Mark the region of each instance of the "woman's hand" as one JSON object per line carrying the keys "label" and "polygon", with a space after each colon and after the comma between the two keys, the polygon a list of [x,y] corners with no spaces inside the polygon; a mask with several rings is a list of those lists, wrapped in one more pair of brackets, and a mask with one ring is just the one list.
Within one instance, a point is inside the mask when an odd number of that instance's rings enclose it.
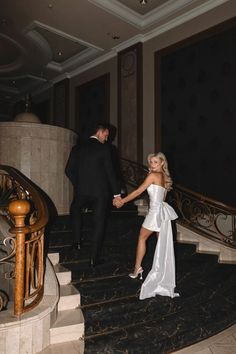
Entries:
{"label": "woman's hand", "polygon": [[115,208],[121,208],[124,204],[124,203],[121,197],[115,197],[113,200],[113,205],[117,207]]}

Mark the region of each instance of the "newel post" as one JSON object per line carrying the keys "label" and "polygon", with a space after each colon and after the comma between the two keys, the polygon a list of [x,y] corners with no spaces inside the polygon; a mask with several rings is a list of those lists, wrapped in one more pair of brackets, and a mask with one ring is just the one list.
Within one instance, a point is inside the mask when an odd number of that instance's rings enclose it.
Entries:
{"label": "newel post", "polygon": [[23,311],[24,302],[25,282],[25,236],[29,230],[25,225],[25,218],[30,210],[30,203],[25,200],[16,200],[9,203],[9,213],[13,216],[15,223],[15,227],[9,230],[16,235],[16,249],[15,272],[15,284],[14,307],[14,314],[19,317]]}

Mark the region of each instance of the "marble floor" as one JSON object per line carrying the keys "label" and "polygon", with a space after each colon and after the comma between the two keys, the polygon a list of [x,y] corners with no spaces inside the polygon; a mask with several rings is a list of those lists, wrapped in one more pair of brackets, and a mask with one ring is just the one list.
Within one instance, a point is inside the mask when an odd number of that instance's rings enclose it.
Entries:
{"label": "marble floor", "polygon": [[[137,299],[141,281],[137,279],[131,281],[127,275],[132,268],[138,231],[143,219],[133,213],[121,216],[113,215],[109,220],[108,234],[103,248],[105,264],[92,269],[88,265],[90,238],[90,222],[85,222],[84,247],[79,251],[71,251],[70,247],[71,237],[71,232],[63,225],[51,235],[50,244],[50,252],[60,252],[60,261],[62,265],[72,271],[72,282],[81,292],[82,308],[85,319],[85,354],[116,354],[120,353],[129,354],[165,354],[169,353],[188,354],[215,354],[236,353],[236,265],[225,265],[217,263],[217,256],[197,254],[194,246],[175,243],[177,284],[177,291],[181,294],[180,298],[171,299],[164,297],[158,297],[141,301]],[[45,350],[42,354],[81,354],[84,350],[75,342],[66,344],[51,346]],[[150,267],[156,240],[153,236],[148,245],[147,254],[144,260],[144,266],[147,271]]]}

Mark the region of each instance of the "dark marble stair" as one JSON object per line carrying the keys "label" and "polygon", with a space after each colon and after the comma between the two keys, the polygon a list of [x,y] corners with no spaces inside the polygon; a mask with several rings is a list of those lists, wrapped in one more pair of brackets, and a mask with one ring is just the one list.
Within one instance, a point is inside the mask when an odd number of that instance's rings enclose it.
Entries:
{"label": "dark marble stair", "polygon": [[[72,270],[73,284],[80,290],[82,307],[85,319],[85,353],[123,353],[127,354],[140,353],[152,353],[159,354],[170,353],[216,334],[236,322],[236,265],[218,264],[216,255],[196,254],[195,246],[175,243],[177,290],[181,296],[173,299],[159,296],[153,298],[140,301],[138,297],[141,284],[140,279],[131,279],[127,276],[133,265],[138,232],[143,219],[134,212],[112,213],[109,219],[107,234],[103,249],[103,255],[106,263],[91,270],[88,263],[89,255],[89,245],[91,241],[90,216],[87,214],[84,229],[84,248],[79,251],[70,251],[71,235],[69,220],[65,218],[62,229],[57,227],[52,230],[50,241],[50,250],[60,252],[60,262],[66,267]],[[143,263],[146,275],[151,266],[156,239],[154,234],[148,242],[147,253]]]}

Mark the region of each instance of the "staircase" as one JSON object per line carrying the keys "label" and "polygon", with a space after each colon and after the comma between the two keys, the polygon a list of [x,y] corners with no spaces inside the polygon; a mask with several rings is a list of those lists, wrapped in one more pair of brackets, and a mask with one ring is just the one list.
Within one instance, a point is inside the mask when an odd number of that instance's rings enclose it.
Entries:
{"label": "staircase", "polygon": [[[61,265],[72,271],[73,286],[80,290],[82,302],[81,307],[85,320],[85,342],[86,354],[124,353],[157,354],[170,353],[216,334],[234,323],[236,318],[235,295],[236,288],[235,275],[235,266],[217,263],[217,255],[198,254],[195,250],[195,245],[175,243],[177,290],[182,296],[174,299],[159,296],[141,301],[138,298],[141,283],[140,279],[129,279],[128,274],[132,270],[139,229],[144,219],[134,214],[118,213],[113,213],[109,219],[108,232],[103,249],[105,263],[98,267],[90,268],[88,261],[90,239],[89,234],[90,223],[87,222],[86,232],[83,249],[71,251],[69,245],[71,237],[71,231],[65,229],[52,237],[51,249],[60,250],[60,261]],[[156,237],[151,237],[148,243],[148,248],[143,265],[146,275],[151,266],[156,241]],[[68,354],[77,353],[70,350],[66,350]]]}
{"label": "staircase", "polygon": [[218,263],[232,264],[236,264],[236,249],[234,248],[228,247],[225,245],[205,237],[196,232],[190,230],[182,225],[177,223],[177,239],[179,243],[187,243],[196,245],[196,252],[200,253],[213,254],[218,255]]}
{"label": "staircase", "polygon": [[[217,255],[219,263],[232,264],[236,264],[236,249],[223,244],[216,241],[212,239],[209,239],[196,232],[195,232],[184,226],[180,224],[177,219],[177,242],[185,244],[194,244],[196,247],[196,252],[201,253]],[[147,215],[148,209],[148,204],[147,200],[143,199],[135,200],[135,204],[138,210],[138,215],[143,216]]]}
{"label": "staircase", "polygon": [[77,342],[78,349],[77,353],[82,354],[84,351],[84,319],[83,314],[80,308],[80,294],[78,290],[71,284],[71,271],[59,264],[59,253],[50,253],[48,256],[50,260],[54,267],[55,272],[59,283],[60,291],[60,296],[58,304],[58,311],[56,320],[50,329],[50,347],[46,349],[43,353],[47,353],[47,350],[52,350],[55,344],[73,341]]}

